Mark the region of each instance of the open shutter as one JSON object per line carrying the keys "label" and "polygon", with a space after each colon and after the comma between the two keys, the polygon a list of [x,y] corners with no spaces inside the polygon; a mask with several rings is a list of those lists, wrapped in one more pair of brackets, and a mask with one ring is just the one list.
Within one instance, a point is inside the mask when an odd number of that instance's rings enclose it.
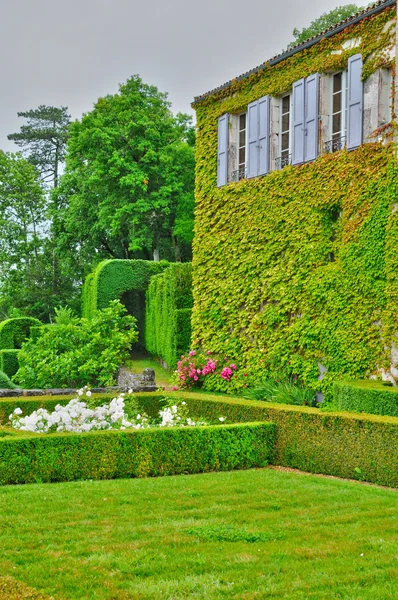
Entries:
{"label": "open shutter", "polygon": [[317,158],[318,154],[318,109],[319,87],[319,74],[315,74],[308,77],[305,82],[305,123],[304,134],[305,138],[304,147],[304,162],[311,161]]}
{"label": "open shutter", "polygon": [[258,100],[248,105],[247,121],[248,135],[248,154],[247,163],[248,161],[247,174],[248,178],[254,177],[258,175],[258,163],[259,127],[258,104]]}
{"label": "open shutter", "polygon": [[357,54],[349,58],[348,65],[348,101],[347,124],[347,150],[356,148],[362,144],[363,98],[362,65],[363,63],[361,54]]}
{"label": "open shutter", "polygon": [[227,184],[228,162],[228,114],[225,114],[218,119],[218,155],[217,178],[217,186],[219,187],[223,186]]}
{"label": "open shutter", "polygon": [[258,174],[261,175],[269,173],[269,134],[270,112],[270,97],[266,96],[258,100],[259,132],[258,165]]}
{"label": "open shutter", "polygon": [[292,144],[292,164],[295,165],[300,164],[304,162],[304,116],[305,94],[305,79],[300,79],[293,84],[293,121]]}

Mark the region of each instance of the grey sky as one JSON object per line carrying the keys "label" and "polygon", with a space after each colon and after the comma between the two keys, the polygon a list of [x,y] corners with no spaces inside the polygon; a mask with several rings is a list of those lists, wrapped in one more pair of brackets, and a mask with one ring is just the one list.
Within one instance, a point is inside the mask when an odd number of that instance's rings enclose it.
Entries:
{"label": "grey sky", "polygon": [[17,147],[6,139],[7,134],[18,130],[23,122],[15,113],[41,105],[68,106],[73,118],[80,118],[83,112],[89,111],[98,97],[116,92],[119,84],[137,72],[146,83],[155,85],[162,91],[168,92],[174,111],[191,112],[190,104],[193,98],[260,64],[285,48],[291,40],[293,27],[301,29],[323,13],[348,2],[336,0],[248,0],[167,0],[66,0],[2,0],[2,12],[0,24],[0,79],[2,83],[0,133],[0,149],[16,151]]}

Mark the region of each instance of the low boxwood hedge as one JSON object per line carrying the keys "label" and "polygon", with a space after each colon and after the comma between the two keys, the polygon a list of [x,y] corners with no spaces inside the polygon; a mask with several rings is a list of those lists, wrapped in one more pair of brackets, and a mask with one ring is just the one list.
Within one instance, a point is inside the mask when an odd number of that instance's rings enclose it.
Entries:
{"label": "low boxwood hedge", "polygon": [[356,380],[358,381],[349,381],[335,382],[333,385],[333,393],[332,408],[338,410],[343,410],[368,413],[378,415],[398,416],[398,388],[382,384],[384,383],[369,380],[365,381]]}
{"label": "low boxwood hedge", "polygon": [[[319,473],[360,480],[398,488],[398,418],[394,417],[336,412],[323,412],[314,408],[276,404],[202,393],[179,392],[172,396],[184,399],[187,403],[192,418],[199,417],[206,421],[215,422],[221,417],[226,417],[226,423],[271,422],[275,424],[275,436],[273,452],[270,458],[272,464],[295,468],[314,473]],[[11,398],[0,400],[0,424],[7,422],[9,414],[19,405],[26,415],[41,406],[51,409],[58,403],[66,404],[71,397]],[[165,396],[164,391],[151,394],[137,393],[135,397],[141,409],[153,415],[157,412]],[[102,404],[110,400],[113,395],[99,395],[94,397],[96,403]],[[48,436],[32,436],[36,439],[51,439],[53,435]],[[81,436],[74,433],[73,438],[77,439]],[[84,436],[98,435],[95,433],[89,433]]]}
{"label": "low boxwood hedge", "polygon": [[101,431],[84,434],[61,434],[41,435],[37,434],[0,437],[0,484],[15,484],[40,482],[71,481],[81,479],[103,479],[141,477],[229,470],[265,466],[271,458],[275,435],[275,426],[269,422],[231,425],[125,431]]}

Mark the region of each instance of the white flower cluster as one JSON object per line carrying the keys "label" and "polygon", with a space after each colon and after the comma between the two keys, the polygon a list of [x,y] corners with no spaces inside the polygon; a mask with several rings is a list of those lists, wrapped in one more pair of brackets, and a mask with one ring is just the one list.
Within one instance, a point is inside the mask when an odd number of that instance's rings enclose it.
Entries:
{"label": "white flower cluster", "polygon": [[[74,398],[65,406],[57,405],[52,413],[42,408],[25,417],[21,417],[22,410],[17,407],[9,417],[12,426],[16,429],[38,433],[61,432],[86,432],[96,430],[122,429],[131,428],[140,429],[148,426],[147,418],[138,414],[134,420],[128,418],[124,410],[124,398],[122,393],[119,397],[115,398],[109,403],[92,409],[88,407],[86,402],[82,401],[78,398]],[[85,393],[87,397],[91,396],[91,391],[78,390],[79,398]]]}
{"label": "white flower cluster", "polygon": [[177,426],[181,427],[188,426],[196,426],[205,425],[206,423],[198,421],[196,422],[189,417],[185,408],[187,403],[183,401],[179,406],[174,404],[163,409],[159,411],[159,415],[161,419],[160,427],[173,427]]}
{"label": "white flower cluster", "polygon": [[[184,401],[177,404],[172,404],[159,411],[160,422],[150,422],[146,415],[137,413],[134,417],[129,417],[125,412],[125,403],[124,394],[120,394],[108,404],[93,408],[89,408],[86,403],[80,399],[83,394],[90,398],[91,393],[86,387],[78,391],[78,397],[74,398],[65,406],[57,405],[52,413],[42,408],[23,418],[21,408],[16,408],[9,417],[13,428],[36,433],[67,432],[87,432],[95,430],[107,430],[118,429],[123,430],[127,428],[140,429],[151,427],[181,427],[206,425],[205,422],[192,420],[188,415],[187,405]],[[220,416],[219,420],[223,422],[226,418]]]}

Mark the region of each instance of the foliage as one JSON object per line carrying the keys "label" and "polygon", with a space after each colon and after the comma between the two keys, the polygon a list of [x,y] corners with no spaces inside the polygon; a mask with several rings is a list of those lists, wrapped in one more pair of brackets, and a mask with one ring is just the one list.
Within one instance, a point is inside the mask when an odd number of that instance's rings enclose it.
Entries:
{"label": "foliage", "polygon": [[316,394],[311,390],[299,384],[288,381],[278,381],[274,379],[267,379],[256,387],[248,390],[244,393],[244,397],[254,400],[259,400],[276,403],[297,405],[306,406],[317,406]]}
{"label": "foliage", "polygon": [[60,165],[64,161],[70,117],[67,107],[56,107],[41,105],[36,109],[17,113],[19,117],[27,119],[27,124],[21,126],[20,132],[7,135],[8,139],[14,141],[24,152],[28,159],[40,172],[45,183],[50,182],[53,187],[57,187],[59,178]]}
{"label": "foliage", "polygon": [[90,320],[98,309],[106,308],[111,300],[120,299],[125,303],[129,311],[137,320],[140,345],[144,345],[145,294],[152,276],[162,272],[170,264],[165,261],[158,262],[139,260],[107,260],[101,262],[91,274],[86,278],[82,296],[82,315]]}
{"label": "foliage", "polygon": [[109,307],[97,312],[91,320],[83,318],[65,325],[58,325],[42,328],[41,336],[24,344],[19,355],[20,368],[15,378],[19,383],[26,387],[77,387],[87,385],[110,385],[114,383],[117,369],[128,360],[131,344],[137,340],[136,319],[125,314],[127,310],[116,300],[110,303]]}
{"label": "foliage", "polygon": [[265,466],[270,456],[274,438],[274,427],[270,422],[219,426],[167,428],[130,431],[102,431],[78,434],[54,434],[46,436],[31,434],[0,438],[0,484],[60,481],[69,481],[79,479],[99,479],[154,476],[229,470]]}
{"label": "foliage", "polygon": [[206,387],[206,383],[211,380],[213,385],[207,386],[207,389],[214,389],[214,381],[215,379],[219,379],[219,389],[216,391],[228,391],[228,385],[231,380],[236,374],[237,368],[235,364],[228,362],[226,358],[222,361],[214,356],[210,351],[205,353],[192,350],[185,356],[183,355],[177,364],[177,368],[173,378],[175,385],[173,389],[180,390]]}
{"label": "foliage", "polygon": [[0,389],[13,389],[17,387],[11,382],[11,381],[7,374],[1,370],[0,371]]}
{"label": "foliage", "polygon": [[333,398],[329,408],[336,410],[344,410],[356,412],[362,412],[379,415],[388,415],[398,417],[398,391],[396,387],[388,387],[380,382],[368,381],[339,381],[333,383]]}
{"label": "foliage", "polygon": [[61,306],[55,309],[55,314],[54,323],[57,325],[66,325],[75,322],[77,318],[76,314],[73,311],[70,307],[65,307]]}
{"label": "foliage", "polygon": [[[228,423],[269,421],[276,424],[276,440],[273,453],[272,464],[315,473],[362,480],[393,487],[398,487],[398,419],[393,417],[366,415],[358,415],[341,412],[324,413],[317,408],[283,405],[201,393],[178,392],[178,397],[186,401],[190,415],[194,419],[200,416],[208,422],[215,421],[221,413],[226,418]],[[142,397],[137,393],[138,402]]]}
{"label": "foliage", "polygon": [[293,31],[294,41],[288,45],[288,49],[289,49],[311,38],[320,34],[320,33],[342,21],[354,15],[364,9],[354,4],[350,4],[338,7],[337,7],[329,12],[323,14],[312,22],[309,26],[299,30],[296,27]]}
{"label": "foliage", "polygon": [[82,262],[90,262],[95,254],[98,258],[149,259],[170,258],[177,261],[183,256],[189,259],[193,225],[194,152],[193,148],[194,134],[190,116],[184,115],[173,116],[166,94],[159,92],[156,87],[146,85],[137,74],[120,87],[118,93],[101,98],[96,103],[93,110],[71,125],[68,142],[65,173],[53,200],[60,246],[66,253],[77,252]]}
{"label": "foliage", "polygon": [[[343,374],[358,378],[389,364],[388,348],[397,326],[398,287],[395,275],[397,267],[398,214],[393,209],[398,193],[398,179],[392,145],[366,144],[351,152],[342,151],[320,156],[315,162],[272,172],[267,176],[216,187],[217,155],[217,118],[226,113],[239,114],[253,101],[267,94],[277,97],[299,79],[311,75],[346,68],[348,57],[360,51],[364,58],[364,78],[380,66],[384,48],[389,47],[394,24],[387,25],[395,16],[395,8],[388,9],[290,57],[274,67],[268,65],[246,78],[239,80],[196,103],[198,131],[196,150],[197,203],[193,266],[194,306],[192,320],[194,347],[205,349],[238,362],[240,371],[247,373],[247,387],[253,387],[279,370],[284,377],[297,377],[306,387],[326,391],[332,381]],[[353,38],[361,40],[360,46],[337,54],[343,43]],[[318,381],[320,364],[329,371],[323,381]],[[231,389],[243,387],[239,378],[231,381]]]}
{"label": "foliage", "polygon": [[31,327],[36,326],[41,326],[41,322],[36,319],[29,317],[20,317],[6,320],[0,323],[0,349],[19,349],[29,336]]}
{"label": "foliage", "polygon": [[0,352],[0,371],[2,371],[11,379],[16,373],[18,371],[19,365],[18,359],[19,349],[15,349],[7,350],[2,349]]}
{"label": "foliage", "polygon": [[176,368],[179,356],[189,350],[191,334],[192,292],[192,272],[190,263],[177,263],[171,265],[161,273],[151,278],[146,294],[145,337],[145,347],[148,352],[163,359],[169,368]]}

